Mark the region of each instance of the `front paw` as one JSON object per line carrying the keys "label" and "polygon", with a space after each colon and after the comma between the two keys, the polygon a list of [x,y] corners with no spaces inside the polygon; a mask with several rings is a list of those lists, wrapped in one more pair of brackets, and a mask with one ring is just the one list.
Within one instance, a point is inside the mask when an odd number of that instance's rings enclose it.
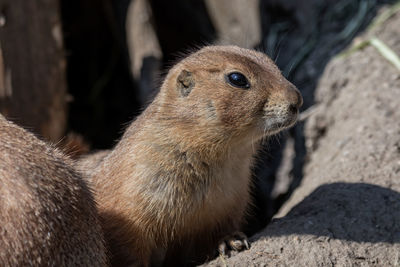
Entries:
{"label": "front paw", "polygon": [[247,237],[244,233],[240,232],[236,232],[232,234],[225,237],[219,242],[218,249],[220,255],[225,256],[230,256],[232,250],[233,251],[241,251],[247,249],[251,248],[250,247]]}

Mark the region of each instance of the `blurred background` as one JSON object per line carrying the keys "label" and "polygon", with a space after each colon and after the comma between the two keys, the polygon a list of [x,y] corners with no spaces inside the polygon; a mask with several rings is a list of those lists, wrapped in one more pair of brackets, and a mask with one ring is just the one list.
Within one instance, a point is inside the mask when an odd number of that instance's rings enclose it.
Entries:
{"label": "blurred background", "polygon": [[[154,95],[169,67],[187,53],[207,44],[232,44],[263,51],[275,61],[286,77],[300,89],[304,98],[303,110],[309,111],[314,102],[314,90],[327,62],[352,42],[356,34],[366,29],[382,5],[392,4],[397,1],[381,0],[214,0],[178,0],[172,1],[150,0],[0,0],[0,112],[10,119],[50,141],[66,148],[73,157],[93,150],[111,148],[122,134],[125,126],[139,114]],[[301,181],[302,170],[306,157],[302,120],[294,128],[270,141],[259,155],[253,178],[256,185],[254,195],[256,205],[249,215],[247,230],[250,234],[264,227]]]}

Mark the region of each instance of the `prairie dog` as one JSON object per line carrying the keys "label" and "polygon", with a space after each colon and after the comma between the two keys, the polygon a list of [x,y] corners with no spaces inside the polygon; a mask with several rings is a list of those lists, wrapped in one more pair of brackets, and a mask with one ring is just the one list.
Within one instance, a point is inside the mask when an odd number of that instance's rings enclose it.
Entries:
{"label": "prairie dog", "polygon": [[108,263],[103,235],[94,201],[90,191],[83,179],[73,168],[71,160],[56,149],[46,144],[27,131],[8,121],[0,113],[0,266],[107,266]]}
{"label": "prairie dog", "polygon": [[139,266],[200,263],[217,247],[220,239],[228,242],[221,242],[219,248],[242,249],[246,244],[246,239],[239,231],[247,208],[251,202],[250,193],[250,176],[253,159],[262,138],[274,134],[295,123],[303,99],[298,90],[282,76],[275,64],[263,53],[234,46],[208,46],[190,55],[174,66],[167,75],[156,98],[138,118],[128,127],[121,140],[111,152],[103,158],[93,172],[91,178],[95,191],[103,228],[111,250],[113,265],[133,264]]}

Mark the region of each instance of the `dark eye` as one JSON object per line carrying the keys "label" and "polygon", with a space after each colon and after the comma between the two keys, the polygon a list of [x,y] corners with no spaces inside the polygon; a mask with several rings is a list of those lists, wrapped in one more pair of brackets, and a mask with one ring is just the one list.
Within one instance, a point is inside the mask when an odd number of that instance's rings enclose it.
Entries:
{"label": "dark eye", "polygon": [[246,88],[246,89],[250,87],[250,85],[246,77],[242,74],[238,72],[233,72],[229,74],[226,77],[227,82],[232,85],[239,88]]}

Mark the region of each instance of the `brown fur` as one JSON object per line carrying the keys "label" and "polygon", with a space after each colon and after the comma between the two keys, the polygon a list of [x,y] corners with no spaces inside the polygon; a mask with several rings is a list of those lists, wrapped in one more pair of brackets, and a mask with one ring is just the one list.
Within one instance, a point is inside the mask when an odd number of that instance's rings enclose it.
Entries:
{"label": "brown fur", "polygon": [[86,180],[90,183],[91,174],[93,170],[97,168],[101,163],[104,158],[110,153],[110,150],[100,150],[102,151],[98,151],[84,155],[78,158],[75,162],[74,168],[84,174],[87,179]]}
{"label": "brown fur", "polygon": [[81,177],[73,169],[71,161],[59,151],[41,141],[31,134],[10,122],[0,115],[0,266],[107,266],[106,252],[102,232],[93,198],[87,186]]}
{"label": "brown fur", "polygon": [[[212,46],[206,47],[184,59],[170,70],[156,98],[137,120],[133,122],[113,151],[104,158],[92,176],[104,228],[112,252],[114,265],[133,263],[140,266],[160,263],[158,256],[167,264],[179,256],[189,264],[198,259],[202,259],[217,246],[218,240],[240,229],[247,208],[250,202],[250,176],[253,157],[257,150],[260,139],[290,126],[295,122],[302,99],[296,88],[285,79],[272,61],[262,53],[231,46]],[[249,89],[237,88],[227,83],[225,75],[237,70],[247,77],[251,85]]]}
{"label": "brown fur", "polygon": [[90,151],[90,145],[85,141],[83,136],[74,132],[69,132],[64,139],[61,140],[57,145],[61,150],[63,152],[73,159],[76,159]]}

